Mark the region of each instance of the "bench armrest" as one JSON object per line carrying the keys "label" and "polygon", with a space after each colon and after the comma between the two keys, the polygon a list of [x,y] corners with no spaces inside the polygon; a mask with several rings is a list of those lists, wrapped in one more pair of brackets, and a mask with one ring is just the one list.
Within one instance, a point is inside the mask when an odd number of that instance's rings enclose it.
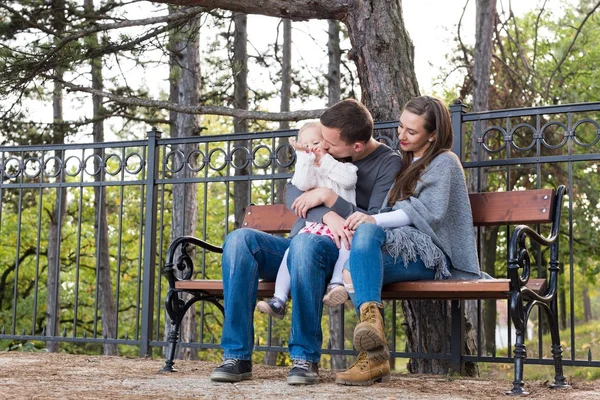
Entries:
{"label": "bench armrest", "polygon": [[549,275],[549,280],[546,293],[542,293],[541,298],[538,294],[526,292],[532,297],[546,300],[551,299],[555,296],[557,288],[559,267],[558,257],[560,221],[563,198],[566,191],[566,186],[562,185],[557,188],[553,205],[553,214],[551,230],[549,236],[542,236],[528,225],[518,225],[512,235],[509,243],[508,252],[508,277],[511,281],[511,291],[528,291],[525,285],[529,281],[531,273],[530,256],[526,244],[527,238],[540,245],[550,248]]}
{"label": "bench armrest", "polygon": [[[175,286],[175,282],[181,280],[189,280],[193,278],[194,267],[193,258],[190,254],[192,247],[191,245],[216,253],[223,253],[222,247],[213,245],[201,239],[191,236],[182,236],[177,238],[171,243],[167,252],[167,256],[164,269],[164,273],[169,283],[169,287],[174,290]],[[183,275],[180,279],[175,273],[175,268],[180,271],[183,271]],[[176,263],[174,259],[179,248],[181,248]]]}

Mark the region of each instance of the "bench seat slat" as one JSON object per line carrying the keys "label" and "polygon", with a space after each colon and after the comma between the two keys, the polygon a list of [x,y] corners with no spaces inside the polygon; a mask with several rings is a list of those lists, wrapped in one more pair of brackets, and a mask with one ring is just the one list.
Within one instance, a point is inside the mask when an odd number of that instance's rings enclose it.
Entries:
{"label": "bench seat slat", "polygon": [[[459,281],[455,280],[441,281],[424,281],[395,283],[384,286],[382,290],[382,298],[386,300],[399,299],[497,299],[509,298],[509,279],[496,279],[494,280],[481,280]],[[223,290],[222,280],[192,280],[190,281],[178,281],[175,285],[176,289],[188,291],[202,291],[209,295],[222,296]],[[273,296],[275,283],[260,281],[258,289],[258,297],[263,298]],[[526,286],[537,293],[545,289],[546,283],[545,279],[531,279]]]}

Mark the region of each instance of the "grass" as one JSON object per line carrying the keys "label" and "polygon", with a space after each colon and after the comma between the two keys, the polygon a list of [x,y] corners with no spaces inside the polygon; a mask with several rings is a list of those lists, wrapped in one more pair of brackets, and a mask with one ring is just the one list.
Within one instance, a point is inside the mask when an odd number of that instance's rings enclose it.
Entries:
{"label": "grass", "polygon": [[[575,326],[574,342],[572,341],[570,328],[559,332],[563,349],[563,360],[588,360],[588,355],[592,359],[599,360],[600,350],[600,321],[593,321],[588,323]],[[526,364],[524,368],[524,380],[552,380],[554,376],[554,365]],[[513,364],[480,363],[480,372],[483,378],[487,375],[496,376],[507,379],[514,379]],[[586,380],[593,380],[600,379],[600,367],[564,366],[564,375],[568,378],[574,378]],[[538,336],[536,332],[533,338],[526,340],[528,358],[532,359],[540,357],[538,351],[539,343]],[[551,338],[549,333],[542,335],[542,352],[543,358],[551,358]],[[506,353],[506,349],[501,349],[499,353]]]}

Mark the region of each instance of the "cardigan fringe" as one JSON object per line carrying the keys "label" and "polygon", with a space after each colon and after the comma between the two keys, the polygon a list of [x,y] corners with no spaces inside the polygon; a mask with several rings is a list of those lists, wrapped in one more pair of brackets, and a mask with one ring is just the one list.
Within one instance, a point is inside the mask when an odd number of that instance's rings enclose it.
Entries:
{"label": "cardigan fringe", "polygon": [[442,279],[451,276],[447,263],[447,257],[439,247],[435,245],[430,237],[411,226],[405,226],[392,229],[386,229],[386,240],[384,246],[386,251],[396,259],[401,256],[406,269],[410,261],[416,261],[419,256],[427,268],[435,270],[435,279]]}

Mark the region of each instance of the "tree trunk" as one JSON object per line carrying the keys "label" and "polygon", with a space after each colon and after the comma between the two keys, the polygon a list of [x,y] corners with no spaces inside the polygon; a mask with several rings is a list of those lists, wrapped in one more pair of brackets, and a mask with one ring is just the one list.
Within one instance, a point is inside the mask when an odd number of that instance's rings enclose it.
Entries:
{"label": "tree trunk", "polygon": [[[495,0],[476,0],[476,36],[473,75],[473,112],[486,111],[489,107],[490,76],[492,56],[492,42],[495,23],[496,5]],[[483,302],[483,326],[478,326],[478,310],[477,301],[466,301],[465,306],[468,319],[475,330],[479,332],[482,346],[490,351],[495,342],[495,327],[496,303],[492,301]],[[482,269],[488,272],[491,276],[495,276],[495,252],[497,233],[497,227],[481,228],[478,245]],[[469,191],[476,192],[488,189],[487,171],[483,170],[481,174],[469,173],[467,182]],[[481,145],[477,140],[471,140],[470,160],[477,161],[485,157],[485,153],[480,153]],[[484,121],[478,125],[478,131],[482,132],[486,127]]]}
{"label": "tree trunk", "polygon": [[[60,323],[60,261],[61,236],[62,228],[66,214],[67,203],[66,188],[56,188],[56,200],[51,214],[49,231],[48,236],[48,245],[47,258],[48,264],[46,312],[47,313],[46,324],[46,336],[50,337],[59,335]],[[60,122],[61,118],[57,118],[57,115],[62,115],[62,85],[55,81],[54,100],[54,122]],[[49,352],[58,352],[59,348],[59,342],[47,341],[46,347]],[[60,165],[56,165],[61,171],[57,178],[60,182],[64,182],[64,168]],[[56,156],[57,162],[65,160],[64,154],[57,151]]]}
{"label": "tree trunk", "polygon": [[[96,249],[96,263],[98,282],[98,301],[100,305],[102,318],[102,333],[105,338],[116,338],[116,324],[117,318],[113,296],[109,254],[108,229],[106,198],[106,188],[102,186],[94,186],[94,200],[96,216],[95,225],[94,224],[97,244]],[[102,115],[102,96],[92,95],[93,115],[93,132],[94,142],[99,143],[104,142],[104,135]],[[102,71],[102,58],[90,60],[91,68],[92,88],[103,91]],[[103,182],[105,178],[105,170],[103,166],[104,153],[102,149],[94,149],[94,171],[98,172],[94,177],[95,182]],[[118,355],[118,345],[105,343],[103,347],[105,355]],[[91,16],[94,12],[94,0],[84,0],[84,7]],[[97,35],[95,34],[89,37],[97,44]]]}
{"label": "tree trunk", "polygon": [[403,106],[411,98],[420,94],[414,68],[414,46],[405,28],[402,16],[402,6],[400,1],[375,0],[370,2],[353,2],[353,6],[349,9],[345,22],[348,28],[348,33],[352,46],[349,56],[356,64],[362,92],[362,101],[371,112],[375,121],[382,121],[398,119]]}
{"label": "tree trunk", "polygon": [[[482,334],[483,339],[481,344],[482,348],[486,348],[488,354],[492,354],[495,348],[495,330],[497,322],[497,309],[495,300],[484,301],[482,323],[483,321],[483,330]],[[495,265],[497,250],[498,226],[494,227],[487,227],[484,232],[486,236],[483,245],[483,254],[487,255],[483,259],[482,269],[491,276],[495,277]]]}
{"label": "tree trunk", "polygon": [[584,322],[587,323],[593,320],[591,301],[589,293],[589,290],[586,283],[582,291],[583,302],[584,312]]}
{"label": "tree trunk", "polygon": [[327,44],[328,52],[328,72],[326,76],[328,84],[328,106],[335,104],[341,100],[341,78],[340,69],[341,61],[340,38],[339,39],[340,31],[339,22],[334,20],[328,20],[328,40]]}
{"label": "tree trunk", "polygon": [[557,300],[559,327],[562,330],[566,329],[570,327],[568,316],[569,310],[567,304],[567,294],[569,291],[569,285],[567,279],[565,276],[565,271],[561,269],[559,276],[559,287],[557,295]]}
{"label": "tree trunk", "polygon": [[[170,59],[171,65],[171,99],[182,105],[198,105],[200,95],[199,38],[199,29],[200,23],[198,18],[192,20],[179,30],[170,33],[171,55]],[[184,235],[196,235],[198,214],[197,197],[197,184],[193,183],[173,184],[172,239]],[[198,116],[193,114],[171,113],[171,137],[179,137],[196,136],[200,134],[200,126]],[[183,157],[176,163],[188,163],[173,175],[177,178],[191,177],[190,167],[196,168],[197,160],[189,155],[198,148],[196,144],[182,144],[173,149],[179,151]],[[195,304],[183,317],[180,333],[181,343],[197,341]],[[197,350],[189,348],[181,349],[176,354],[176,359],[197,359]],[[170,329],[165,329],[166,337]],[[170,7],[170,13],[175,11]],[[188,300],[190,296],[184,293]],[[164,324],[169,325],[167,320]]]}
{"label": "tree trunk", "polygon": [[[283,31],[282,53],[281,72],[281,87],[280,94],[281,98],[280,107],[280,112],[285,112],[290,111],[290,106],[292,79],[292,68],[291,64],[292,44],[292,21],[288,19],[282,19]],[[286,180],[279,180],[276,184],[275,203],[284,203],[284,189],[286,184]],[[290,151],[280,155],[278,157],[282,165],[278,165],[278,172],[281,173],[287,172],[288,168],[281,166],[288,164],[292,157],[292,153]],[[279,130],[285,130],[290,129],[289,121],[282,121],[279,125]],[[282,146],[289,143],[289,138],[280,138],[277,146]]]}
{"label": "tree trunk", "polygon": [[[291,68],[292,23],[290,19],[282,19],[281,24],[283,27],[283,35],[281,67],[280,112],[290,111],[291,87],[292,83]],[[277,180],[275,188],[275,203],[284,203],[284,193],[286,182],[285,180]],[[276,365],[278,352],[272,351],[266,351],[262,363],[265,365]],[[292,156],[291,152],[287,152],[278,156],[278,159],[284,164],[290,161]],[[289,121],[281,121],[279,124],[279,130],[285,130],[290,129]],[[279,138],[278,147],[289,143],[289,138]],[[288,169],[279,164],[277,168],[279,173],[284,173]],[[282,342],[281,337],[277,336],[272,338],[273,341]]]}
{"label": "tree trunk", "polygon": [[[446,353],[450,351],[451,327],[450,318],[443,320],[444,307],[450,315],[450,301],[403,301],[402,306],[405,318],[409,351],[418,351],[428,353]],[[451,369],[451,364],[449,360],[422,359],[410,359],[407,366],[408,370],[413,373],[440,374],[447,374]],[[472,335],[467,334],[472,330],[467,320],[465,327],[466,336],[463,354],[471,354],[476,345]],[[469,362],[464,365],[464,374],[468,376],[478,376],[478,369],[476,363]],[[434,335],[429,331],[435,330]]]}
{"label": "tree trunk", "polygon": [[[341,58],[340,41],[339,37],[340,33],[339,21],[328,20],[328,40],[327,44],[328,52],[328,72],[326,76],[328,84],[328,107],[334,104],[341,100],[341,91],[340,72]],[[330,344],[332,349],[342,349],[344,345],[343,318],[344,318],[344,305],[335,307],[328,307],[330,338]],[[342,355],[331,355],[331,368],[334,370],[342,370],[347,368],[346,356]]]}
{"label": "tree trunk", "polygon": [[[234,78],[234,108],[244,110],[248,110],[248,85],[247,80],[248,66],[247,43],[247,15],[242,13],[234,13],[233,18],[235,27],[234,34],[232,71]],[[234,199],[235,229],[240,228],[244,215],[245,210],[250,200],[250,192],[249,181],[234,181]],[[235,176],[248,176],[250,170],[246,163],[249,161],[244,152],[236,152],[233,162],[238,168],[235,168]],[[234,118],[234,132],[239,133],[247,133],[249,125],[247,119]],[[249,144],[248,140],[234,141],[234,147],[248,148]]]}
{"label": "tree trunk", "polygon": [[[60,325],[60,251],[62,226],[66,215],[67,202],[66,189],[59,186],[56,190],[56,200],[51,214],[48,238],[48,247],[47,258],[48,264],[46,314],[46,336],[59,336]],[[58,79],[54,81],[53,98],[53,134],[53,144],[63,144],[65,135],[62,123],[63,119],[63,86],[61,82],[64,72],[58,68],[55,72]],[[53,0],[51,5],[53,10],[53,27],[58,36],[64,30],[66,22],[64,16],[65,0]],[[60,172],[56,181],[64,182],[64,164],[65,154],[57,151],[55,155],[57,159],[56,169]],[[46,346],[48,351],[56,353],[59,349],[59,342],[47,341]]]}
{"label": "tree trunk", "polygon": [[[584,281],[582,285],[583,286],[582,291],[582,297],[584,316],[584,322],[587,323],[593,320],[591,300],[590,298],[588,282]],[[584,263],[581,268],[581,273],[584,278],[587,274],[587,267]]]}

